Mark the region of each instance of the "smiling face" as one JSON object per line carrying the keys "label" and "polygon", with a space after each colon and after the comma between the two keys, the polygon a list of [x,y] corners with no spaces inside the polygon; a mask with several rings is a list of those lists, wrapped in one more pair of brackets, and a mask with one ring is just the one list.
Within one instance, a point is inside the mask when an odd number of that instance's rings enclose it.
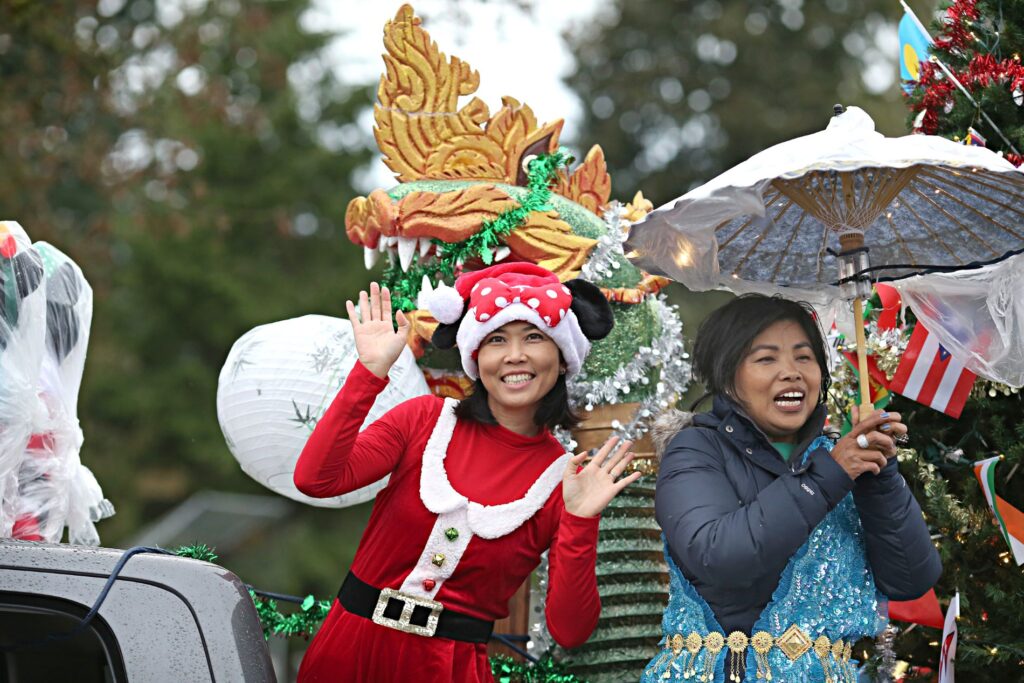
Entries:
{"label": "smiling face", "polygon": [[480,379],[488,393],[488,405],[499,424],[504,424],[506,417],[528,413],[531,420],[539,402],[553,388],[563,366],[559,350],[554,341],[531,324],[523,321],[513,321],[497,329],[485,336],[478,350],[477,359]]}
{"label": "smiling face", "polygon": [[813,351],[810,340],[797,322],[784,320],[771,325],[754,338],[749,351],[737,368],[734,385],[736,398],[756,425],[774,442],[794,442],[798,432],[813,412],[819,400],[821,383],[821,370]]}

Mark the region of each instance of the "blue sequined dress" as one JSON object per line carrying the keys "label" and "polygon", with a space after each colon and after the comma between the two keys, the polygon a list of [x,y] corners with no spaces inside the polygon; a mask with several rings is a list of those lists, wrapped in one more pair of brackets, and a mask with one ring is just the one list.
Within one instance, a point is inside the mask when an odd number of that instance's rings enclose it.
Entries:
{"label": "blue sequined dress", "polygon": [[[670,599],[663,617],[663,649],[646,666],[640,683],[671,681],[750,681],[769,680],[773,683],[842,682],[855,680],[856,674],[849,658],[852,644],[862,637],[876,635],[887,623],[885,598],[877,592],[868,562],[860,519],[851,493],[829,512],[790,559],[770,600],[755,624],[752,634],[725,634],[709,606],[675,564],[666,543],[665,555],[670,571]],[[809,447],[803,457],[821,446],[831,451],[832,441],[820,436]],[[761,654],[747,638],[759,633]]]}

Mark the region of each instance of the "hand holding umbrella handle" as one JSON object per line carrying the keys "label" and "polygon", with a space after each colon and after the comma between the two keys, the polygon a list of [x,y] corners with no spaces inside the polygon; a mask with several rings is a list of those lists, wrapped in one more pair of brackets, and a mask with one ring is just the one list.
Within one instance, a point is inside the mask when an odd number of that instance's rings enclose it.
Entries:
{"label": "hand holding umbrella handle", "polygon": [[[901,413],[871,408],[868,412],[857,406],[853,406],[851,410],[851,420],[855,426],[848,435],[861,449],[878,451],[888,459],[896,457],[899,448],[904,448],[909,441],[907,425],[903,423]],[[865,415],[864,420],[860,419],[859,415]]]}
{"label": "hand holding umbrella handle", "polygon": [[900,414],[881,411],[859,412],[854,408],[854,418],[865,415],[864,419],[858,421],[852,430],[837,442],[831,452],[831,456],[844,470],[850,478],[855,480],[865,473],[879,474],[889,460],[897,454],[897,438],[906,433],[907,429],[901,422]]}

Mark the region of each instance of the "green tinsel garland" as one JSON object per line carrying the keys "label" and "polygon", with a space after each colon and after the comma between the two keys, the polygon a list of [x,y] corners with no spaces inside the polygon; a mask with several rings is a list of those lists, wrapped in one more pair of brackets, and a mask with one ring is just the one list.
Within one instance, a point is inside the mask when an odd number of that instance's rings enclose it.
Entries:
{"label": "green tinsel garland", "polygon": [[[254,602],[266,638],[273,634],[284,637],[295,636],[308,636],[314,633],[326,617],[330,609],[331,600],[317,600],[311,595],[306,596],[300,606],[300,611],[285,615],[279,611],[275,600],[260,595],[250,587],[249,593]],[[197,544],[182,546],[175,550],[174,555],[209,562],[214,562],[218,558],[213,549],[204,544]]]}
{"label": "green tinsel garland", "polygon": [[551,186],[559,169],[571,163],[572,159],[567,152],[560,149],[554,153],[541,155],[530,162],[528,173],[528,194],[518,206],[503,212],[493,220],[484,222],[480,230],[465,240],[457,243],[447,243],[437,238],[431,241],[443,250],[437,260],[427,264],[413,263],[406,272],[398,265],[393,265],[385,269],[382,279],[390,291],[394,305],[402,311],[416,310],[416,302],[424,275],[433,283],[441,278],[452,280],[459,264],[478,257],[489,266],[492,262],[495,249],[502,244],[502,238],[524,223],[530,214],[536,211],[550,211]]}
{"label": "green tinsel garland", "polygon": [[520,662],[510,657],[502,655],[497,655],[490,658],[492,673],[497,683],[585,683],[585,681],[577,676],[568,672],[565,666],[548,655],[535,664]]}
{"label": "green tinsel garland", "polygon": [[213,562],[218,558],[213,549],[204,544],[197,544],[182,546],[175,550],[174,554],[178,556],[209,562]]}
{"label": "green tinsel garland", "polygon": [[285,615],[278,611],[276,601],[259,595],[250,588],[249,592],[255,604],[262,625],[265,638],[275,635],[284,637],[295,636],[307,637],[313,634],[319,627],[326,617],[331,607],[331,600],[317,600],[311,595],[306,596],[300,607],[300,611]]}

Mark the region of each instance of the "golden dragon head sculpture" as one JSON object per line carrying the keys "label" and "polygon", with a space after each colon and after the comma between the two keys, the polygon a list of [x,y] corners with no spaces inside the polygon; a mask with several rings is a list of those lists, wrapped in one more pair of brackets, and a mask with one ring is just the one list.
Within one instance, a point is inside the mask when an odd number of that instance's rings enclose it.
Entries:
{"label": "golden dragon head sculpture", "polygon": [[[391,285],[404,278],[414,291],[435,285],[432,277],[420,277],[417,267],[442,257],[446,247],[469,239],[486,224],[519,205],[527,193],[529,160],[558,151],[563,120],[540,124],[528,105],[506,96],[493,116],[485,103],[475,96],[460,106],[460,99],[474,95],[481,78],[464,60],[442,54],[408,4],[402,6],[384,28],[385,68],[376,94],[374,134],[385,163],[395,174],[398,185],[388,190],[379,189],[349,202],[345,220],[348,239],[364,248],[366,267],[371,268],[383,253],[391,260],[385,279]],[[551,180],[552,195],[544,211],[534,211],[493,250],[493,261],[516,260],[533,262],[555,272],[563,281],[579,276],[602,240],[619,243],[624,227],[653,208],[640,192],[624,207],[610,202],[611,182],[602,149],[595,144],[575,170],[560,169]],[[602,266],[609,275],[591,277],[613,302],[629,305],[642,304],[647,294],[657,291],[666,281],[639,271],[623,257],[619,254],[602,254]],[[412,311],[414,349],[421,353],[436,324],[424,311]],[[472,258],[458,264],[458,271],[482,267],[484,261]],[[615,225],[608,223],[609,212],[615,213]]]}

